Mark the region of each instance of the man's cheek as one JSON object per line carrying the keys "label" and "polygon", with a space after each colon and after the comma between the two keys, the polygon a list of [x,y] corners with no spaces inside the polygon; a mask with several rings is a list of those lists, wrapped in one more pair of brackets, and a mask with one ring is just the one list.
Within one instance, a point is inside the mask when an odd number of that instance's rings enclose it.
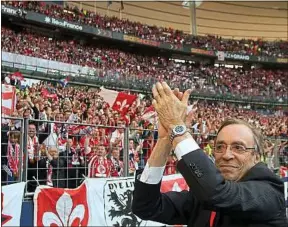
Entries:
{"label": "man's cheek", "polygon": [[220,162],[221,164],[222,159],[221,161],[221,157],[217,157],[217,156],[218,155],[214,156],[215,160],[215,165],[218,169],[219,165]]}

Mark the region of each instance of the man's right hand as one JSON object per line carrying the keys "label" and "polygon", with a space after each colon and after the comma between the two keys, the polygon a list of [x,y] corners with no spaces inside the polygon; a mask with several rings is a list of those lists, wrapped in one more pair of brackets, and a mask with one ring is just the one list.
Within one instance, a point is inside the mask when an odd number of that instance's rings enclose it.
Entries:
{"label": "man's right hand", "polygon": [[[161,123],[159,120],[158,125],[158,138],[164,138],[169,136],[169,134],[168,132]],[[183,116],[183,120],[185,123],[187,128],[189,128],[191,127],[191,123],[193,119],[194,113],[194,112],[192,109],[188,114]],[[185,103],[188,107],[188,103],[189,97],[185,97],[184,101],[183,98],[183,92],[180,92],[178,88],[177,88],[173,90],[174,95],[181,101],[185,102]]]}
{"label": "man's right hand", "polygon": [[[159,120],[158,125],[158,139],[156,144],[148,160],[148,162],[150,167],[161,167],[165,166],[167,159],[168,158],[172,148],[172,146],[170,142],[169,133],[161,123]],[[175,96],[187,106],[188,106],[189,92],[189,91],[185,93],[185,95],[176,88],[173,92]],[[184,116],[183,117],[183,121],[190,127],[191,122],[193,118],[193,111],[190,111],[187,117],[186,115],[186,111]]]}

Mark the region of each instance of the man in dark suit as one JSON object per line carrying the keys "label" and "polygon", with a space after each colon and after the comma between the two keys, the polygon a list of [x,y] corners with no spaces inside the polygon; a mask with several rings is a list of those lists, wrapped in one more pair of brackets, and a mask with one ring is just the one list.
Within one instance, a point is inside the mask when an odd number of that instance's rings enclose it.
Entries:
{"label": "man in dark suit", "polygon": [[[156,145],[143,171],[136,174],[135,188],[132,209],[133,213],[142,219],[155,221],[171,225],[176,224],[181,224],[198,227],[227,227],[268,226],[287,227],[287,220],[285,214],[284,187],[283,182],[268,169],[260,160],[260,156],[263,151],[261,134],[246,122],[235,119],[227,119],[220,128],[217,135],[214,152],[215,164],[205,154],[187,131],[184,122],[190,90],[182,94],[177,90],[173,92],[165,82],[156,84],[153,88],[153,104],[159,116],[159,137]],[[172,148],[179,161],[177,167],[189,186],[190,191],[160,193],[160,187],[166,161]]]}

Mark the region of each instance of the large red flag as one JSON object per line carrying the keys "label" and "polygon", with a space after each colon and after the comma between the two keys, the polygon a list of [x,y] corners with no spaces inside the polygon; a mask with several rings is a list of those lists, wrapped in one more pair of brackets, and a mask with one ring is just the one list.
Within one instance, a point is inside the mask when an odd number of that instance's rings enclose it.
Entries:
{"label": "large red flag", "polygon": [[133,103],[137,98],[137,96],[135,95],[128,94],[124,92],[118,92],[113,90],[109,90],[102,87],[101,86],[101,90],[99,93],[100,96],[103,97],[104,101],[107,102],[112,109],[118,111],[121,115],[125,115],[128,111],[130,107],[131,107]]}
{"label": "large red flag", "polygon": [[52,188],[45,186],[41,186],[37,188],[34,197],[34,226],[88,226],[89,216],[89,209],[87,201],[87,192],[86,185],[84,182],[82,185],[75,189]]}

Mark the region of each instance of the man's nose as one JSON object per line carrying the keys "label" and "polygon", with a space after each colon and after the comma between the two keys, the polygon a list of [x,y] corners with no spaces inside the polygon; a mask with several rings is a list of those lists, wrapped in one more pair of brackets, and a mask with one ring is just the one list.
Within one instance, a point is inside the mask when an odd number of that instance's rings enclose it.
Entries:
{"label": "man's nose", "polygon": [[230,160],[234,158],[234,154],[230,148],[230,145],[228,145],[226,150],[223,155],[222,158],[226,160]]}

